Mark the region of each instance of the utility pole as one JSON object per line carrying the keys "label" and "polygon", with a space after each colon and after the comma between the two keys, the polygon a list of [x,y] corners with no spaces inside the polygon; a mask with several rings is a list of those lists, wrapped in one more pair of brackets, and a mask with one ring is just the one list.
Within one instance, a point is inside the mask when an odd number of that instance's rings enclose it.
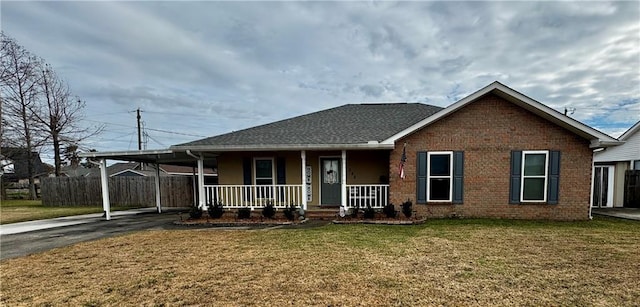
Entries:
{"label": "utility pole", "polygon": [[141,129],[141,111],[139,107],[137,110],[137,124],[138,142],[138,150],[142,150],[142,146]]}
{"label": "utility pole", "polygon": [[[141,111],[139,107],[137,109],[137,123],[138,143],[138,150],[142,150],[142,146],[141,121]],[[144,163],[140,163],[140,169],[143,170],[144,170]]]}

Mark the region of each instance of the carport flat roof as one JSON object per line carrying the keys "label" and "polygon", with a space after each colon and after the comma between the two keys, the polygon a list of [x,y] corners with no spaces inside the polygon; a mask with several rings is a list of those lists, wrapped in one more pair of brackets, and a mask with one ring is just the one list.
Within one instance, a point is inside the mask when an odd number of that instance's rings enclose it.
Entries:
{"label": "carport flat roof", "polygon": [[[190,155],[185,150],[177,151],[170,149],[164,149],[162,150],[150,150],[128,151],[98,152],[90,152],[80,153],[79,156],[85,158],[105,159],[146,163],[168,164],[172,165],[191,166],[197,166],[197,159]],[[196,155],[203,155],[205,162],[205,167],[215,167],[215,158],[218,154],[208,153],[193,153]]]}

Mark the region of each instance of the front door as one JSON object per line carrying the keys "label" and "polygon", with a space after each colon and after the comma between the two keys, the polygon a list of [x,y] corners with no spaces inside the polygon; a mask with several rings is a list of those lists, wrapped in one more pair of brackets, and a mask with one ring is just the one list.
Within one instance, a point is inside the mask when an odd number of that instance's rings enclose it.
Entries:
{"label": "front door", "polygon": [[595,166],[594,172],[594,184],[593,203],[593,207],[613,207],[613,184],[614,166]]}
{"label": "front door", "polygon": [[321,158],[320,162],[321,166],[321,205],[341,205],[341,179],[340,158]]}

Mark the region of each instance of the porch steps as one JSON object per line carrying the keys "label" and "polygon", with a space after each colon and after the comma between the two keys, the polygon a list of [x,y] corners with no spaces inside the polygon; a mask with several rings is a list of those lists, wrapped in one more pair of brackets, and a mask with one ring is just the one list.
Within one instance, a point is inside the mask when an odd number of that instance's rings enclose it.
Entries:
{"label": "porch steps", "polygon": [[322,209],[309,207],[305,214],[306,219],[317,220],[334,220],[338,216],[339,210],[338,208]]}

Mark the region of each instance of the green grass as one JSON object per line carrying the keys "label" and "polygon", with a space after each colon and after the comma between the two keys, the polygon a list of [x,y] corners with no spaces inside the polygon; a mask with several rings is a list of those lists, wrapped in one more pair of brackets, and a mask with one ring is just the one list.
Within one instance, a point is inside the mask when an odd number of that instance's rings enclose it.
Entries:
{"label": "green grass", "polygon": [[[51,206],[44,206],[40,200],[3,200],[0,204],[0,224],[5,224],[28,221],[53,218],[60,217],[103,212],[102,207],[92,206],[65,207]],[[136,207],[121,207],[119,206],[110,208],[114,211],[130,209]]]}

